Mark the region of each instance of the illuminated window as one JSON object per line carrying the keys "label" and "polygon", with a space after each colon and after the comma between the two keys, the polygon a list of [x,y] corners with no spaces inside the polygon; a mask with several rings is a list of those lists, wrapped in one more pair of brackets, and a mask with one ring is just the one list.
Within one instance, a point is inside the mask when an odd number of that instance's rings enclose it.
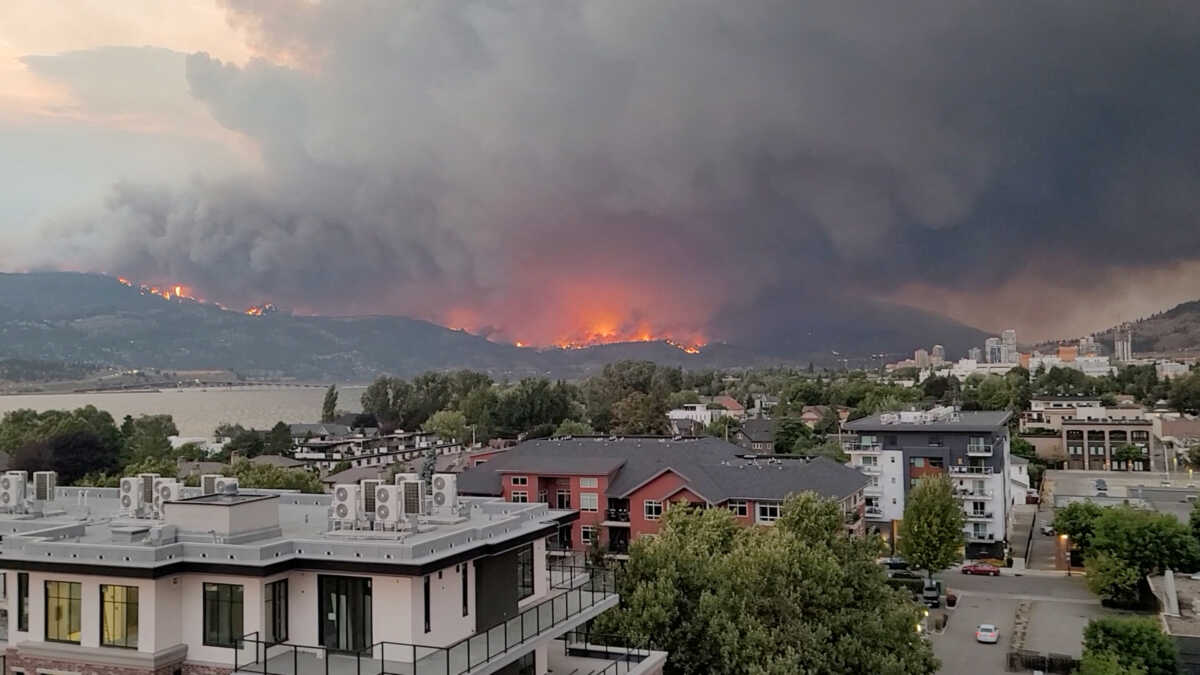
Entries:
{"label": "illuminated window", "polygon": [[111,647],[138,648],[138,588],[132,586],[100,585],[101,605],[101,645]]}
{"label": "illuminated window", "polygon": [[45,639],[49,641],[79,643],[81,634],[81,583],[75,582],[45,581],[46,602],[45,625]]}

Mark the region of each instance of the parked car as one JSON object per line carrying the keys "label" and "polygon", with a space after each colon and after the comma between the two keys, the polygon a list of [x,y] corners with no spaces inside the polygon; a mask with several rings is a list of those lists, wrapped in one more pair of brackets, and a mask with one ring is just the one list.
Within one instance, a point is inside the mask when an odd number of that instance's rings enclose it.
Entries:
{"label": "parked car", "polygon": [[1000,576],[1000,569],[993,565],[985,563],[970,563],[962,566],[962,574],[979,575]]}
{"label": "parked car", "polygon": [[922,575],[907,569],[897,569],[893,570],[889,569],[887,572],[887,577],[895,579],[919,579],[923,578]]}
{"label": "parked car", "polygon": [[994,644],[998,642],[999,635],[997,627],[992,624],[980,624],[977,629],[975,635],[978,642],[983,643]]}
{"label": "parked car", "polygon": [[888,569],[895,570],[906,570],[910,567],[908,563],[904,558],[896,556],[898,557],[893,557],[883,558],[878,562]]}
{"label": "parked car", "polygon": [[1055,528],[1051,525],[1044,525],[1039,529],[1043,535],[1050,536],[1054,536],[1057,534]]}
{"label": "parked car", "polygon": [[941,605],[941,589],[937,581],[933,582],[926,582],[921,595],[923,603],[930,608],[939,608]]}

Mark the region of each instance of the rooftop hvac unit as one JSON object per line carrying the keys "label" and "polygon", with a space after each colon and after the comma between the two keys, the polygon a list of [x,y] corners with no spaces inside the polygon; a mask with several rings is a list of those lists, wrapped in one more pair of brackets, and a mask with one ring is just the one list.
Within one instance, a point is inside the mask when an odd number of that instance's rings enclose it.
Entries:
{"label": "rooftop hvac unit", "polygon": [[137,476],[142,482],[142,502],[145,504],[153,504],[155,497],[154,485],[156,480],[160,478],[160,474],[154,473],[141,473]]}
{"label": "rooftop hvac unit", "polygon": [[0,508],[12,510],[23,504],[25,497],[26,484],[24,472],[9,472],[0,477]]}
{"label": "rooftop hvac unit", "polygon": [[237,477],[218,476],[215,482],[215,494],[227,494],[232,493],[236,494],[239,488],[239,481]]}
{"label": "rooftop hvac unit", "polygon": [[401,521],[403,513],[400,486],[382,484],[375,487],[374,512],[375,524],[395,525]]}
{"label": "rooftop hvac unit", "polygon": [[358,494],[359,488],[358,484],[338,484],[334,486],[331,506],[334,519],[343,521],[352,520],[357,520]]}
{"label": "rooftop hvac unit", "polygon": [[163,504],[166,502],[179,500],[181,496],[182,486],[176,479],[170,478],[160,478],[155,481],[154,488],[154,498],[153,502],[154,510],[161,515]]}
{"label": "rooftop hvac unit", "polygon": [[218,491],[216,485],[219,479],[223,478],[223,476],[219,474],[206,474],[201,476],[201,486],[203,495],[207,495],[216,494]]}
{"label": "rooftop hvac unit", "polygon": [[458,506],[457,481],[457,474],[441,473],[433,475],[432,484],[432,493],[433,507],[435,511],[444,512],[456,511]]}
{"label": "rooftop hvac unit", "polygon": [[407,480],[400,484],[403,508],[403,512],[405,516],[413,516],[424,515],[425,505],[425,485],[423,481],[417,480]]}
{"label": "rooftop hvac unit", "polygon": [[361,501],[359,512],[365,515],[373,518],[375,514],[376,496],[376,488],[383,484],[383,480],[371,479],[361,481],[359,494]]}
{"label": "rooftop hvac unit", "polygon": [[123,515],[130,516],[136,516],[144,503],[142,498],[143,494],[141,487],[142,482],[140,478],[131,477],[121,478],[119,490],[120,510]]}
{"label": "rooftop hvac unit", "polygon": [[401,485],[406,482],[415,481],[420,481],[420,475],[416,473],[397,473],[395,476],[395,485]]}
{"label": "rooftop hvac unit", "polygon": [[38,501],[53,501],[55,497],[56,483],[57,474],[53,471],[40,471],[33,473],[34,485],[34,499]]}

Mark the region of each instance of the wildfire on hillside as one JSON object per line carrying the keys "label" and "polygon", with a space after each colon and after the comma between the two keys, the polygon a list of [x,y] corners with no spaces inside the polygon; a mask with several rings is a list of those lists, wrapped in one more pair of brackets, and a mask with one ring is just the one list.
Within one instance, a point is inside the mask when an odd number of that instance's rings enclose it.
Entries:
{"label": "wildfire on hillside", "polygon": [[252,305],[244,311],[245,314],[251,316],[263,316],[278,311],[278,309],[273,303],[267,303],[262,305]]}

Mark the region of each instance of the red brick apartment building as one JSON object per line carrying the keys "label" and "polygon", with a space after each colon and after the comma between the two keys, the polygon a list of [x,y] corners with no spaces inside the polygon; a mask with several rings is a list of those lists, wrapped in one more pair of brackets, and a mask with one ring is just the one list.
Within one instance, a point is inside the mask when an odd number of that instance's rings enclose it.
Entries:
{"label": "red brick apartment building", "polygon": [[459,475],[458,489],[465,494],[501,496],[511,502],[544,502],[555,508],[578,510],[578,521],[562,527],[556,542],[562,548],[583,549],[598,541],[607,552],[624,555],[631,540],[658,531],[666,505],[680,501],[702,507],[729,508],[741,523],[771,525],[778,517],[782,502],[789,494],[810,491],[841,502],[849,532],[864,532],[863,490],[870,480],[860,472],[830,460],[748,454],[743,448],[714,437],[684,438],[648,437],[576,437],[529,441],[491,456]]}

